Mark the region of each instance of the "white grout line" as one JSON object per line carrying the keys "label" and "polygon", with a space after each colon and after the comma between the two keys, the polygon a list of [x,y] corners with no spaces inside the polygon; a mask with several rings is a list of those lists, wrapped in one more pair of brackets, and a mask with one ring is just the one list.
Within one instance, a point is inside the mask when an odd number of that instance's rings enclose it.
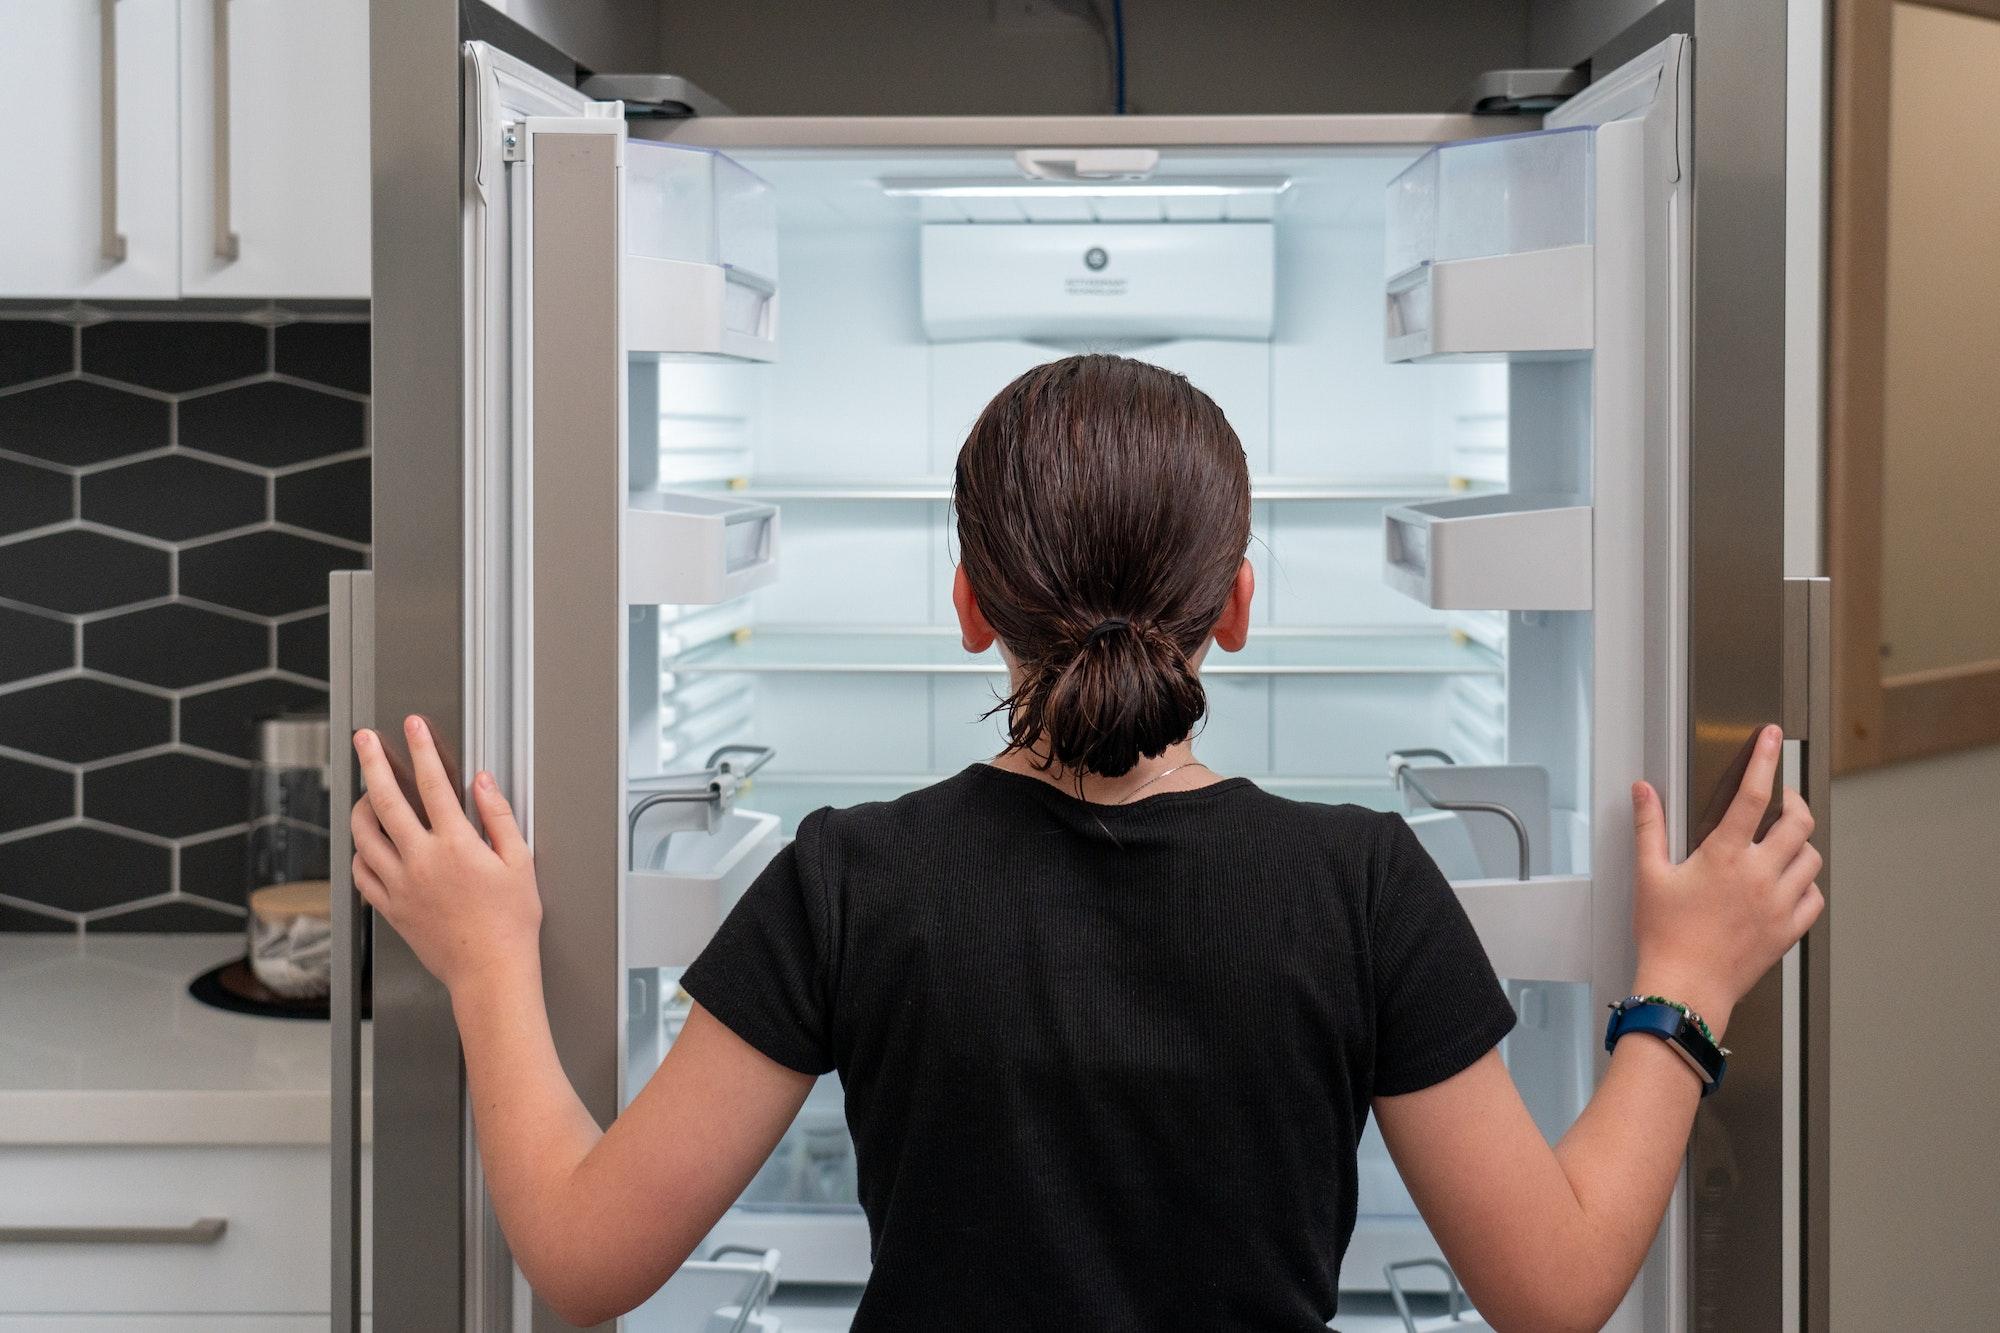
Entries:
{"label": "white grout line", "polygon": [[78,520],[71,518],[32,528],[22,529],[0,536],[0,548],[37,540],[67,532],[78,530],[80,525]]}
{"label": "white grout line", "polygon": [[271,475],[271,468],[264,466],[183,444],[176,439],[175,450],[179,455],[238,471],[265,477]]}
{"label": "white grout line", "polygon": [[176,396],[171,392],[118,380],[93,372],[79,370],[75,377],[78,381],[162,403],[172,403]]}
{"label": "white grout line", "polygon": [[0,447],[0,459],[4,459],[62,473],[75,474],[79,466],[59,463],[15,450]]}
{"label": "white grout line", "polygon": [[0,388],[0,397],[6,397],[50,386],[80,378],[77,371],[73,368],[59,373],[13,384]]}
{"label": "white grout line", "polygon": [[172,443],[173,434],[170,428],[169,442],[165,445],[90,463],[76,465],[74,470],[81,476],[92,475],[170,456],[175,452]]}
{"label": "white grout line", "polygon": [[175,895],[170,891],[166,893],[153,895],[130,901],[84,911],[80,915],[82,922],[86,923],[128,915],[134,912],[165,904],[173,900]]}
{"label": "white grout line", "polygon": [[172,850],[174,843],[172,838],[126,827],[85,815],[77,821],[75,827],[96,831],[167,850]]}
{"label": "white grout line", "polygon": [[370,543],[340,537],[282,522],[274,522],[269,525],[271,531],[335,546],[354,553],[369,554]]}
{"label": "white grout line", "polygon": [[[59,819],[0,833],[0,845],[18,841],[23,841],[29,838],[77,826],[82,817],[79,812]],[[81,775],[77,775],[80,784]]]}
{"label": "white grout line", "polygon": [[0,893],[0,905],[11,907],[30,914],[65,923],[81,929],[81,914],[67,909],[62,909],[7,893]]}
{"label": "white grout line", "polygon": [[282,477],[339,463],[369,459],[371,452],[367,445],[295,463],[274,466],[269,470],[273,476]]}
{"label": "white grout line", "polygon": [[222,914],[240,919],[247,918],[248,914],[247,909],[242,905],[224,902],[197,893],[183,892],[180,896],[182,901],[194,903]]}
{"label": "white grout line", "polygon": [[273,371],[272,381],[307,389],[327,396],[364,404],[370,401],[370,394],[307,379],[283,372]]}

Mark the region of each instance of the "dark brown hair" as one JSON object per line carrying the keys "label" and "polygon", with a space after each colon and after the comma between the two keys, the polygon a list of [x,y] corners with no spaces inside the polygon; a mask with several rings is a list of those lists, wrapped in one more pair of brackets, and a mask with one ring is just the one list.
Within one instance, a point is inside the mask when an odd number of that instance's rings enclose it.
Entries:
{"label": "dark brown hair", "polygon": [[1019,685],[998,706],[1009,718],[1009,750],[1026,750],[1043,766],[1116,777],[1191,734],[1206,710],[1205,694],[1192,663],[1225,608],[1249,538],[1249,481],[1242,445],[1215,402],[1181,376],[1127,357],[1076,355],[1031,369],[1003,389],[981,413],[957,459],[954,493],[962,565],[983,615],[1020,666]]}

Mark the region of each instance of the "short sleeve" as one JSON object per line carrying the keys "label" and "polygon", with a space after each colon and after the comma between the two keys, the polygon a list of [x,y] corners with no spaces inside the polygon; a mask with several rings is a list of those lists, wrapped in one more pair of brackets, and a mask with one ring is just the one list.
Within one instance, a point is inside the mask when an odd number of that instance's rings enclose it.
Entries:
{"label": "short sleeve", "polygon": [[822,1074],[833,1069],[825,947],[826,927],[825,895],[814,864],[818,827],[826,812],[817,812],[802,823],[798,838],[779,852],[728,914],[716,934],[682,976],[681,987],[736,1035],[781,1065],[803,1073]]}
{"label": "short sleeve", "polygon": [[1481,943],[1451,887],[1402,817],[1391,815],[1377,848],[1370,934],[1377,1023],[1373,1095],[1390,1096],[1420,1091],[1463,1071],[1489,1051],[1512,1029],[1516,1019]]}

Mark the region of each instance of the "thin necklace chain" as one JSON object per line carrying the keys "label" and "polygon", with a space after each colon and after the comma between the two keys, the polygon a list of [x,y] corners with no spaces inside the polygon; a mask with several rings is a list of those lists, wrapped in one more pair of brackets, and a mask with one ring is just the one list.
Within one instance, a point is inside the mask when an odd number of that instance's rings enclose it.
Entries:
{"label": "thin necklace chain", "polygon": [[1143,782],[1115,804],[1127,804],[1137,799],[1138,795],[1152,785],[1186,768],[1195,767],[1207,768],[1208,766],[1198,760],[1190,760],[1166,769]]}

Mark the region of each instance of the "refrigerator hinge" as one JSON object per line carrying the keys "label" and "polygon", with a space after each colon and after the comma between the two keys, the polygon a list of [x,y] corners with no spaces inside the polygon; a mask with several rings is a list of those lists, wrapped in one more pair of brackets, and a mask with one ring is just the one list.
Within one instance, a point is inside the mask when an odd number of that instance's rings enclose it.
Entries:
{"label": "refrigerator hinge", "polygon": [[1541,115],[1551,110],[1587,86],[1589,80],[1580,69],[1496,69],[1481,73],[1448,108],[1450,112],[1477,115]]}
{"label": "refrigerator hinge", "polygon": [[520,121],[510,121],[502,124],[500,135],[502,162],[517,162],[525,160],[526,154],[525,130]]}
{"label": "refrigerator hinge", "polygon": [[594,74],[581,81],[580,90],[590,97],[607,102],[622,102],[627,119],[685,119],[697,117],[729,116],[735,114],[729,106],[685,77],[659,74]]}

